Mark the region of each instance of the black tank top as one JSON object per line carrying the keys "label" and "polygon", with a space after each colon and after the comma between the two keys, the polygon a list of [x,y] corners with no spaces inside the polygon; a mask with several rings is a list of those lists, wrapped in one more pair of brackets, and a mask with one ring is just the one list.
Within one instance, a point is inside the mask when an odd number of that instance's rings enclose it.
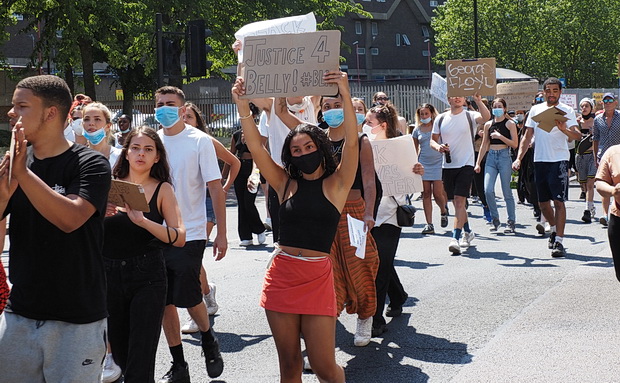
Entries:
{"label": "black tank top", "polygon": [[[358,164],[355,179],[351,188],[353,190],[363,190],[363,186],[361,170],[361,158],[358,158]],[[339,141],[331,141],[333,148],[333,153],[336,163],[339,164],[341,160],[342,151],[344,143],[344,139]],[[362,141],[360,136],[359,143],[359,147],[361,151],[361,143]]]}
{"label": "black tank top", "polygon": [[322,186],[324,178],[309,181],[302,178],[297,180],[297,190],[293,196],[282,203],[279,209],[280,224],[279,245],[289,246],[329,253],[334,239],[341,214],[338,210],[323,194]]}
{"label": "black tank top", "polygon": [[239,130],[233,134],[233,138],[235,139],[236,157],[241,158],[242,154],[246,153],[250,153],[249,149],[247,145],[248,144],[243,143],[242,140],[241,135],[242,137],[242,132],[243,131]]}
{"label": "black tank top", "polygon": [[[150,232],[134,224],[124,212],[119,212],[113,216],[104,218],[104,238],[103,257],[111,259],[128,259],[161,250],[164,244],[153,236]],[[157,185],[154,193],[149,202],[150,213],[144,213],[145,217],[154,222],[161,224],[164,222],[163,218],[158,210],[157,201],[162,182]]]}
{"label": "black tank top", "polygon": [[[489,129],[489,136],[493,131],[498,131],[500,134],[509,139],[511,138],[510,132],[506,125],[508,119],[504,119],[503,121],[497,122],[493,122]],[[490,143],[491,145],[495,144],[506,145],[504,142],[499,139],[495,139],[491,138]]]}

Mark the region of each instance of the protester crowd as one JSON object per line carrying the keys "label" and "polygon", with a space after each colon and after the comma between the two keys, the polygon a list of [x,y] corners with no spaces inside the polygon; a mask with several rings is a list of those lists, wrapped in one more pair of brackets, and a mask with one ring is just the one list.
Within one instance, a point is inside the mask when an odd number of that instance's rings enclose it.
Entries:
{"label": "protester crowd", "polygon": [[[9,382],[52,381],[89,382],[154,382],[155,357],[162,328],[173,360],[170,369],[158,382],[189,382],[189,367],[184,354],[181,333],[199,333],[208,376],[215,379],[225,370],[218,340],[208,318],[217,312],[216,285],[208,281],[202,258],[209,245],[217,261],[225,258],[229,238],[226,228],[226,194],[233,187],[238,203],[238,233],[240,246],[265,245],[270,230],[275,249],[266,272],[260,300],[273,335],[279,359],[282,381],[298,381],[304,365],[325,382],[345,382],[344,370],[335,360],[336,320],[343,310],[358,317],[353,345],[362,347],[388,330],[384,316],[400,316],[408,297],[393,266],[403,225],[397,212],[413,195],[384,195],[375,168],[371,143],[410,135],[419,157],[410,159],[410,172],[422,176],[423,235],[434,235],[438,229],[433,221],[433,199],[440,212],[440,228],[448,228],[452,201],[452,236],[446,250],[454,256],[467,251],[475,239],[468,210],[476,208],[472,194],[478,197],[489,232],[511,234],[517,231],[516,203],[531,202],[539,233],[547,238],[552,257],[566,257],[564,243],[568,189],[572,167],[582,188],[583,223],[591,223],[596,215],[593,201],[595,187],[604,199],[599,222],[607,227],[619,281],[620,273],[619,213],[620,117],[616,95],[605,93],[598,113],[596,102],[585,97],[579,104],[581,115],[560,101],[563,86],[557,78],[546,79],[530,110],[510,110],[505,99],[497,98],[489,102],[477,94],[467,97],[448,97],[449,108],[441,113],[431,104],[419,105],[409,133],[406,122],[384,92],[376,93],[368,110],[364,100],[352,98],[346,72],[326,71],[322,80],[339,88],[336,96],[281,97],[246,100],[244,79],[238,77],[232,89],[242,129],[234,134],[230,150],[209,134],[200,109],[186,100],[182,90],[166,85],[155,92],[155,116],[161,128],[131,127],[131,116],[120,115],[118,132],[114,133],[109,108],[82,95],[72,98],[66,82],[55,76],[33,76],[18,82],[8,116],[15,135],[15,152],[4,157],[0,166],[0,206],[10,221],[10,297],[4,269],[0,268],[0,377]],[[124,203],[118,205],[107,202],[112,181],[139,184],[149,208],[143,211]],[[368,231],[363,257],[358,257],[349,231],[348,216],[360,220]],[[552,106],[566,113],[550,130],[543,129],[536,117]],[[255,204],[259,184],[266,184],[270,225],[265,225]],[[498,210],[495,185],[499,177],[505,211]],[[192,320],[181,327],[177,308],[186,308]],[[575,161],[571,167],[569,143],[574,141]],[[303,363],[301,333],[308,359]]]}

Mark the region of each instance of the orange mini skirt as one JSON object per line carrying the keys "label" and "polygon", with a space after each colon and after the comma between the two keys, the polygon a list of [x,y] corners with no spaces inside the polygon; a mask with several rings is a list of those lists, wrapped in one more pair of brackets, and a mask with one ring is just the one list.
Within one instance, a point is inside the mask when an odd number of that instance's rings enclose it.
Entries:
{"label": "orange mini skirt", "polygon": [[276,248],[269,267],[266,272],[260,300],[260,306],[271,311],[296,314],[313,315],[337,316],[332,262],[328,257],[319,257],[315,258],[295,256],[286,253],[280,249]]}

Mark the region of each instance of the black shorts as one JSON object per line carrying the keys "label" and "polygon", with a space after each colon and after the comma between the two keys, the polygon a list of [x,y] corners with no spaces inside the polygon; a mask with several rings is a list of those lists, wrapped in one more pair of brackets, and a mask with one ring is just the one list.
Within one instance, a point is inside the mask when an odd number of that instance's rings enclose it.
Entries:
{"label": "black shorts", "polygon": [[468,197],[470,192],[472,182],[474,175],[474,170],[473,166],[465,166],[460,168],[444,168],[442,171],[442,178],[447,196],[449,200],[453,200],[455,195],[458,196]]}
{"label": "black shorts", "polygon": [[568,178],[569,161],[560,161],[558,162],[534,162],[535,175],[535,181],[539,202],[547,202],[551,200],[565,202],[568,198],[568,192],[569,176]]}
{"label": "black shorts", "polygon": [[183,308],[190,308],[199,304],[202,299],[202,292],[200,282],[200,270],[206,243],[205,240],[187,241],[184,247],[175,247],[171,246],[164,249],[163,253],[165,258],[168,283],[166,305],[172,305]]}

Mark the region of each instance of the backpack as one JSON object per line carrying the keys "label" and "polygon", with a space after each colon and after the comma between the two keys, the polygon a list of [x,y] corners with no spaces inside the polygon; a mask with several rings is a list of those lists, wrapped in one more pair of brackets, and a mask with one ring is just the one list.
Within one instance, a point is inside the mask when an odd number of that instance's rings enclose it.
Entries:
{"label": "backpack", "polygon": [[[474,150],[474,152],[476,152],[475,147],[475,141],[474,126],[474,122],[469,111],[465,111],[468,122],[470,127],[470,131],[472,138],[472,143]],[[445,116],[445,113],[442,113],[439,118],[438,121],[438,126],[439,130],[441,129],[441,125],[443,120]]]}

